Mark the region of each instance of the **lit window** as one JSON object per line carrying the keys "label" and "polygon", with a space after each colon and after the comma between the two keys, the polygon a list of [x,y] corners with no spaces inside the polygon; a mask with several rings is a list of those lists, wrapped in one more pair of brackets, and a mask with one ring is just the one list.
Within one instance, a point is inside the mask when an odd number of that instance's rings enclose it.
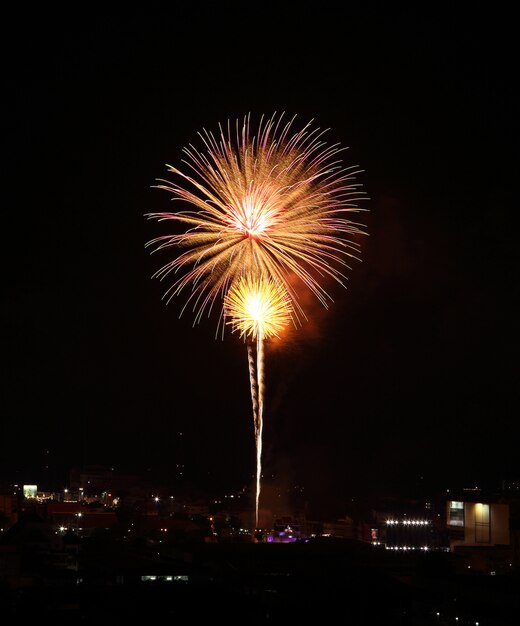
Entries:
{"label": "lit window", "polygon": [[451,526],[455,526],[464,527],[464,503],[457,501],[449,501],[449,511],[448,524]]}
{"label": "lit window", "polygon": [[490,543],[490,509],[489,504],[476,503],[475,506],[475,539],[476,543]]}

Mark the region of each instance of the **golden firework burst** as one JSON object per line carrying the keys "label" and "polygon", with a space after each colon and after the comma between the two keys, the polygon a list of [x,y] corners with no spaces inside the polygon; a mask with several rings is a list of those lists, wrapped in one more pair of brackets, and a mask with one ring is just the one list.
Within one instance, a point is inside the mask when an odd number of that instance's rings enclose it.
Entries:
{"label": "golden firework burst", "polygon": [[356,181],[357,166],[343,167],[339,156],[343,149],[337,144],[327,145],[323,138],[326,131],[311,128],[311,121],[294,133],[295,116],[285,123],[283,114],[261,119],[256,135],[252,135],[250,116],[236,121],[233,132],[229,122],[225,131],[220,125],[218,135],[204,130],[198,134],[204,147],[199,150],[191,145],[183,150],[188,174],[173,166],[166,166],[177,178],[172,181],[159,179],[156,187],[170,193],[173,201],[183,203],[177,212],[149,212],[146,217],[163,221],[172,221],[185,227],[184,232],[162,235],[146,243],[154,252],[175,249],[179,251],[153,275],[162,280],[175,275],[164,296],[168,301],[191,286],[191,292],[182,310],[191,304],[197,323],[206,310],[209,316],[214,301],[221,301],[236,278],[245,274],[269,276],[275,283],[283,284],[292,301],[296,320],[306,316],[298,301],[298,283],[308,288],[326,308],[331,297],[322,285],[324,278],[330,277],[345,286],[345,272],[350,258],[359,258],[358,234],[366,234],[363,225],[348,219],[347,215],[361,211],[356,202],[366,198]]}

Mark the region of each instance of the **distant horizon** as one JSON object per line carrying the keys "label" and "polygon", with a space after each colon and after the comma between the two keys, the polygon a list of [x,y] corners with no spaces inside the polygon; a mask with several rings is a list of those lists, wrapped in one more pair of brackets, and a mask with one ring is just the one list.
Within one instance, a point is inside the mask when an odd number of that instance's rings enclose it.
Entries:
{"label": "distant horizon", "polygon": [[[74,471],[85,472],[95,469],[113,471],[115,476],[126,477],[135,477],[152,484],[174,490],[185,491],[192,490],[195,497],[204,494],[209,497],[243,491],[254,492],[254,475],[249,476],[249,483],[227,487],[185,477],[181,478],[174,476],[174,470],[170,473],[160,466],[153,467],[148,464],[141,467],[135,464],[123,464],[89,463],[85,465],[78,463],[62,464],[53,468],[43,469],[36,466],[20,468],[0,466],[0,484],[36,484],[42,491],[59,493],[70,486],[69,481],[70,473]],[[455,474],[449,482],[420,479],[406,483],[373,485],[369,487],[360,481],[355,488],[345,492],[345,496],[352,495],[359,497],[365,494],[369,496],[382,495],[400,495],[417,493],[432,494],[444,493],[448,490],[459,491],[476,489],[484,491],[507,489],[507,485],[520,484],[520,476],[492,476],[484,480],[467,480]],[[263,477],[262,485],[274,489],[288,489],[295,486],[306,489],[305,485],[297,482],[290,486],[283,478]]]}

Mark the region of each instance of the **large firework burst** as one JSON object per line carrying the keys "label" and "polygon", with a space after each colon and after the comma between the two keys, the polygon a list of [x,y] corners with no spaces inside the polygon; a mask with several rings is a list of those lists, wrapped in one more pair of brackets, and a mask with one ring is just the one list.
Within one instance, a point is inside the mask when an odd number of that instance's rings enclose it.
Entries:
{"label": "large firework burst", "polygon": [[[252,135],[250,117],[246,116],[241,123],[237,119],[233,130],[229,121],[226,130],[220,125],[217,136],[205,129],[199,135],[203,146],[200,151],[191,145],[183,150],[188,174],[173,166],[166,166],[177,178],[176,182],[159,179],[157,187],[171,193],[172,200],[183,202],[178,211],[145,214],[150,219],[169,220],[186,226],[184,232],[159,236],[145,244],[156,251],[174,248],[181,250],[153,275],[162,280],[174,275],[164,296],[168,301],[190,286],[191,290],[183,309],[191,304],[197,323],[207,309],[208,316],[215,301],[221,301],[235,278],[246,273],[267,275],[284,285],[293,303],[296,321],[306,315],[299,303],[297,283],[306,286],[326,308],[331,298],[322,284],[325,277],[331,277],[343,285],[349,258],[358,258],[359,244],[353,236],[364,233],[363,226],[345,217],[361,210],[355,203],[365,197],[356,181],[357,166],[342,167],[339,144],[327,145],[323,138],[326,131],[311,128],[312,121],[293,133],[294,117],[285,123],[283,114],[261,118],[256,135]],[[221,308],[219,325],[223,317]]]}

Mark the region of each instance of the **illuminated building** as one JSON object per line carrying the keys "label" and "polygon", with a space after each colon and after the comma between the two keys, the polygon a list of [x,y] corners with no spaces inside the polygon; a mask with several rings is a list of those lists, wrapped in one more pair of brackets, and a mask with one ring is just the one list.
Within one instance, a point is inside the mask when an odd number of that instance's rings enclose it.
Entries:
{"label": "illuminated building", "polygon": [[482,546],[509,545],[510,541],[509,530],[509,504],[497,502],[466,502],[458,500],[448,500],[447,505],[447,524],[451,531],[450,546],[452,550],[459,546]]}
{"label": "illuminated building", "polygon": [[519,503],[502,496],[485,495],[479,489],[465,490],[446,502],[446,519],[449,536],[450,551],[454,553],[459,569],[496,575],[497,574],[509,573],[518,568],[518,531],[510,526]]}
{"label": "illuminated building", "polygon": [[381,530],[381,536],[375,538],[373,542],[377,544],[382,542],[386,549],[402,551],[408,551],[421,550],[426,551],[437,547],[437,541],[435,535],[435,531],[431,520],[423,518],[418,519],[411,517],[404,517],[400,518],[388,518],[384,526]]}
{"label": "illuminated building", "polygon": [[444,522],[439,511],[439,504],[434,498],[418,499],[387,497],[382,497],[371,503],[370,510],[366,510],[358,526],[358,537],[361,541],[393,551],[400,552],[417,552],[435,550],[447,551],[448,547],[444,526]]}

